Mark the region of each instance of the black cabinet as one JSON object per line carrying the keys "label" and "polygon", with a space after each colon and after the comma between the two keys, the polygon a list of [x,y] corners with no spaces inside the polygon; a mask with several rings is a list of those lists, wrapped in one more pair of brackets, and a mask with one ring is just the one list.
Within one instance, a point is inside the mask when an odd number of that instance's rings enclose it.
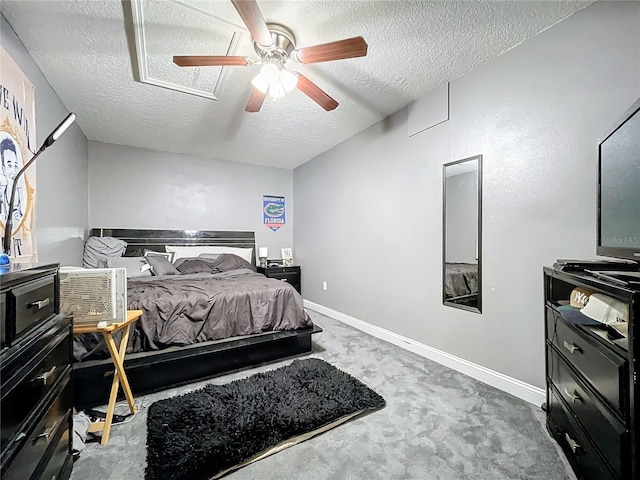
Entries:
{"label": "black cabinet", "polygon": [[[637,463],[639,452],[637,435],[639,418],[637,399],[639,394],[637,374],[638,355],[634,322],[640,318],[640,283],[610,281],[600,275],[585,271],[566,271],[544,268],[546,352],[547,428],[565,452],[578,478],[584,480],[636,480],[640,474]],[[626,336],[603,324],[592,325],[582,324],[580,319],[562,312],[569,303],[571,293],[577,286],[594,293],[600,293],[624,304],[628,312],[628,332]]]}
{"label": "black cabinet", "polygon": [[0,357],[0,478],[8,480],[61,480],[69,478],[72,467],[72,410],[73,394],[71,384],[71,322],[69,318],[59,314],[59,281],[57,264],[42,266],[15,264],[1,272],[0,279],[2,346]]}
{"label": "black cabinet", "polygon": [[257,269],[258,273],[261,273],[270,278],[275,278],[290,283],[301,295],[301,275],[300,266],[268,266],[266,267],[258,267]]}

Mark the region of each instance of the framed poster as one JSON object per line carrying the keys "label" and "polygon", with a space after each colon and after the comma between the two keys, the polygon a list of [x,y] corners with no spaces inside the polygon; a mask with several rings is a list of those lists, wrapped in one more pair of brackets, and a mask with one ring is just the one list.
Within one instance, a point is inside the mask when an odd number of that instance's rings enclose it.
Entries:
{"label": "framed poster", "polygon": [[13,225],[11,249],[11,256],[26,262],[37,262],[35,230],[36,169],[34,165],[24,172],[17,181],[14,203],[11,213],[9,210],[10,198],[16,176],[26,162],[30,160],[36,150],[35,123],[35,102],[34,87],[6,51],[0,46],[0,117],[0,226],[3,232],[9,215],[13,216]]}
{"label": "framed poster", "polygon": [[276,231],[280,228],[285,225],[286,220],[285,213],[285,197],[277,196],[263,195],[263,223],[272,230]]}

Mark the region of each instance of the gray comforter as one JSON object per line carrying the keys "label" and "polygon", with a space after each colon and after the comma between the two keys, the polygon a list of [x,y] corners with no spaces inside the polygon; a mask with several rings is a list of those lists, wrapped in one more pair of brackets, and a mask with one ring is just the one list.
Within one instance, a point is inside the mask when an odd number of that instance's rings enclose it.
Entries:
{"label": "gray comforter", "polygon": [[[136,324],[128,351],[133,352],[157,350],[171,346],[182,346],[212,340],[258,333],[266,331],[295,329],[312,326],[312,321],[303,308],[302,298],[290,284],[276,279],[272,279],[248,269],[238,269],[222,273],[174,275],[128,279],[128,308],[142,310],[143,314]],[[82,335],[74,340],[74,357],[78,360],[106,357],[108,352],[97,335]]]}
{"label": "gray comforter", "polygon": [[478,292],[478,265],[465,263],[445,263],[445,294],[446,298],[458,297],[465,295],[474,294]]}

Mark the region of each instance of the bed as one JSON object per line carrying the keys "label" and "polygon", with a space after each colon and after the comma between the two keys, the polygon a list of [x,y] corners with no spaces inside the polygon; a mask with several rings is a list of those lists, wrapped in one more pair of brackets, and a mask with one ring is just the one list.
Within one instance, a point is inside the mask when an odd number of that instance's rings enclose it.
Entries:
{"label": "bed", "polygon": [[[142,309],[143,314],[136,324],[129,344],[125,367],[134,394],[142,394],[207,378],[234,370],[310,352],[312,347],[311,335],[322,330],[311,322],[302,305],[302,299],[291,285],[255,272],[255,238],[252,232],[106,229],[92,229],[90,236],[119,238],[128,243],[124,257],[137,257],[148,251],[182,250],[187,251],[209,251],[217,249],[222,252],[246,250],[248,262],[233,255],[221,255],[214,260],[188,258],[192,265],[218,265],[211,271],[186,269],[184,274],[129,278],[128,283],[128,309]],[[99,336],[84,335],[74,339],[74,397],[75,407],[82,408],[103,403],[111,385],[113,367]]]}
{"label": "bed", "polygon": [[447,262],[445,265],[444,279],[445,299],[449,300],[461,299],[477,296],[478,292],[478,265],[469,263],[455,263]]}

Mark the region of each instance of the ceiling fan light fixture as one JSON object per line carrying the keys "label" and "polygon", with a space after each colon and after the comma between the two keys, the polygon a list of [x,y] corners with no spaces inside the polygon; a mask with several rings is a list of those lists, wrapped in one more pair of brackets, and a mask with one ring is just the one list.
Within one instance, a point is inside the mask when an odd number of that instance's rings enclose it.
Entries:
{"label": "ceiling fan light fixture", "polygon": [[298,82],[298,77],[294,74],[284,69],[280,71],[279,79],[284,89],[287,93],[292,91],[295,89]]}
{"label": "ceiling fan light fixture", "polygon": [[263,93],[266,93],[270,86],[273,82],[278,81],[279,75],[279,69],[275,64],[271,63],[266,63],[261,69],[260,71],[252,81],[252,85],[256,88]]}
{"label": "ceiling fan light fixture", "polygon": [[266,93],[269,88],[270,84],[270,81],[266,78],[260,74],[258,74],[251,82],[254,87],[258,90],[263,93]]}
{"label": "ceiling fan light fixture", "polygon": [[284,97],[286,92],[285,89],[280,80],[277,79],[271,83],[269,87],[269,95],[273,98],[280,98]]}

